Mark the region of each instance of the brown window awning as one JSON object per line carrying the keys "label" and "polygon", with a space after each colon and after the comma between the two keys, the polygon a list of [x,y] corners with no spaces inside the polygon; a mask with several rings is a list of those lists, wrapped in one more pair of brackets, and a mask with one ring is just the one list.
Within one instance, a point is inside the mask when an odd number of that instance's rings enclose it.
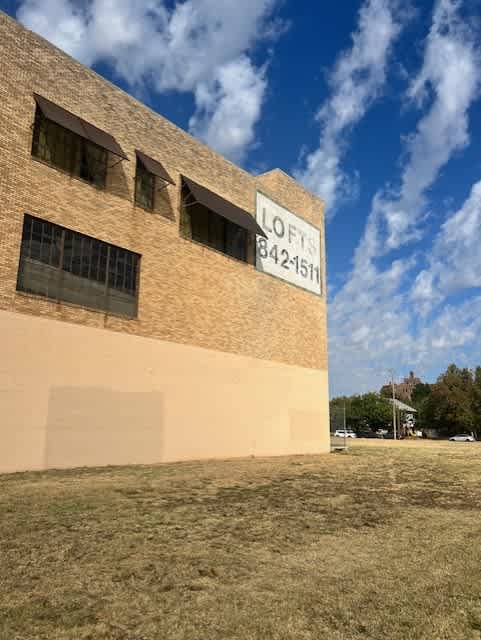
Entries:
{"label": "brown window awning", "polygon": [[138,150],[136,150],[136,155],[139,161],[144,167],[148,172],[160,178],[164,181],[172,185],[175,185],[175,183],[169,174],[160,162],[157,161]]}
{"label": "brown window awning", "polygon": [[210,210],[252,233],[266,237],[265,233],[257,223],[254,217],[246,211],[240,208],[204,187],[187,178],[183,177],[183,181],[189,190],[196,203],[201,204]]}
{"label": "brown window awning", "polygon": [[81,118],[41,96],[34,93],[34,98],[37,105],[42,113],[46,118],[101,147],[125,160],[128,160],[127,156],[113,136],[89,123]]}

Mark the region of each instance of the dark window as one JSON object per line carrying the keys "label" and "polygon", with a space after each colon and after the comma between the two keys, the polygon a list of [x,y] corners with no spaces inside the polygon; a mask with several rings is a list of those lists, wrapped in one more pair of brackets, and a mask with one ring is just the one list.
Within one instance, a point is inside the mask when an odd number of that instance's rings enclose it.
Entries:
{"label": "dark window", "polygon": [[106,181],[108,153],[105,149],[48,119],[44,116],[37,106],[35,118],[32,148],[32,155],[48,163],[88,182],[98,187],[104,187]]}
{"label": "dark window", "polygon": [[143,164],[137,159],[136,173],[135,203],[149,210],[153,210],[154,206],[155,180],[155,176],[145,168]]}
{"label": "dark window", "polygon": [[217,214],[209,210],[205,207],[199,204],[194,204],[188,208],[191,221],[192,239],[196,241],[209,246],[230,256],[243,261],[247,261],[247,243],[248,235],[245,229]]}
{"label": "dark window", "polygon": [[17,282],[17,290],[130,317],[135,316],[137,312],[139,255],[123,249],[45,221],[26,215],[24,219],[20,260]]}

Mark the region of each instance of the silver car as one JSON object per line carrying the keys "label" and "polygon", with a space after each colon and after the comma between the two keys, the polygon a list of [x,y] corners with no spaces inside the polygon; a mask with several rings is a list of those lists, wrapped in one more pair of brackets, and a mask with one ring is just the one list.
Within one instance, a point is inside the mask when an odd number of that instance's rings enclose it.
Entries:
{"label": "silver car", "polygon": [[450,441],[459,442],[473,442],[476,440],[475,439],[472,435],[468,434],[458,434],[449,438]]}

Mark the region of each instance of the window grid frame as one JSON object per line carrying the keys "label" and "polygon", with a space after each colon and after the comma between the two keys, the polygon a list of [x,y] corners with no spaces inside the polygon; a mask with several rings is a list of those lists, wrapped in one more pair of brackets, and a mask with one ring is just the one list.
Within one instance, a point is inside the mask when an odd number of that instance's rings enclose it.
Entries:
{"label": "window grid frame", "polygon": [[[136,162],[135,183],[134,204],[152,213],[155,209],[156,180],[155,175],[146,169],[142,162],[137,158]],[[151,181],[150,192],[150,199],[151,205],[146,204],[143,200],[140,199],[140,195],[142,191],[140,184],[142,180],[142,174],[149,177]]]}
{"label": "window grid frame", "polygon": [[[60,303],[69,304],[125,318],[136,318],[138,313],[141,255],[137,253],[48,221],[25,213],[22,234],[17,281],[17,291],[29,295],[36,295]],[[61,286],[66,273],[87,282],[103,286],[104,292],[103,297],[104,305],[100,307],[74,303],[62,298],[60,294]],[[21,281],[26,261],[47,266],[58,272],[57,281],[60,290],[56,296],[33,291],[25,287]],[[109,309],[109,300],[116,292],[129,296],[134,304],[134,313],[129,315]],[[51,230],[51,239],[48,259],[43,259],[44,238],[48,236],[47,229]],[[71,252],[67,267],[65,263],[65,246],[69,233],[71,241]],[[36,223],[41,225],[39,247],[35,247],[34,228]],[[53,260],[53,247],[59,239],[59,254],[57,259]],[[102,251],[106,248],[104,277],[100,279],[102,268]],[[84,256],[88,261],[88,276],[83,276]],[[99,251],[96,261],[96,270],[91,270],[95,259],[94,247]],[[78,252],[75,248],[75,240],[80,241]],[[115,258],[111,261],[112,249],[115,249]],[[74,264],[78,259],[78,269]],[[116,285],[121,278],[121,286]],[[89,244],[88,250],[83,249]],[[96,277],[91,274],[96,273]]]}

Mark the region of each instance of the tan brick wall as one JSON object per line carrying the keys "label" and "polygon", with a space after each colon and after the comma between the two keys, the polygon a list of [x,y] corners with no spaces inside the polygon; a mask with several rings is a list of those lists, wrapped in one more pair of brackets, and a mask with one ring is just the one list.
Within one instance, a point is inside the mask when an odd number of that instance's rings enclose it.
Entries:
{"label": "tan brick wall", "polygon": [[[323,229],[322,203],[285,174],[276,170],[258,177],[251,176],[152,111],[0,12],[0,309],[45,316],[76,323],[315,369],[327,369],[326,300],[255,271],[253,267],[182,238],[179,233],[180,174],[186,175],[254,214],[256,188]],[[23,214],[26,212],[142,254],[138,319],[128,320],[15,292]],[[30,154],[34,108],[33,92],[39,93],[114,135],[130,159],[111,170],[106,191],[97,189],[33,159]],[[177,183],[159,193],[159,204],[154,214],[133,205],[136,148],[161,161]]]}

